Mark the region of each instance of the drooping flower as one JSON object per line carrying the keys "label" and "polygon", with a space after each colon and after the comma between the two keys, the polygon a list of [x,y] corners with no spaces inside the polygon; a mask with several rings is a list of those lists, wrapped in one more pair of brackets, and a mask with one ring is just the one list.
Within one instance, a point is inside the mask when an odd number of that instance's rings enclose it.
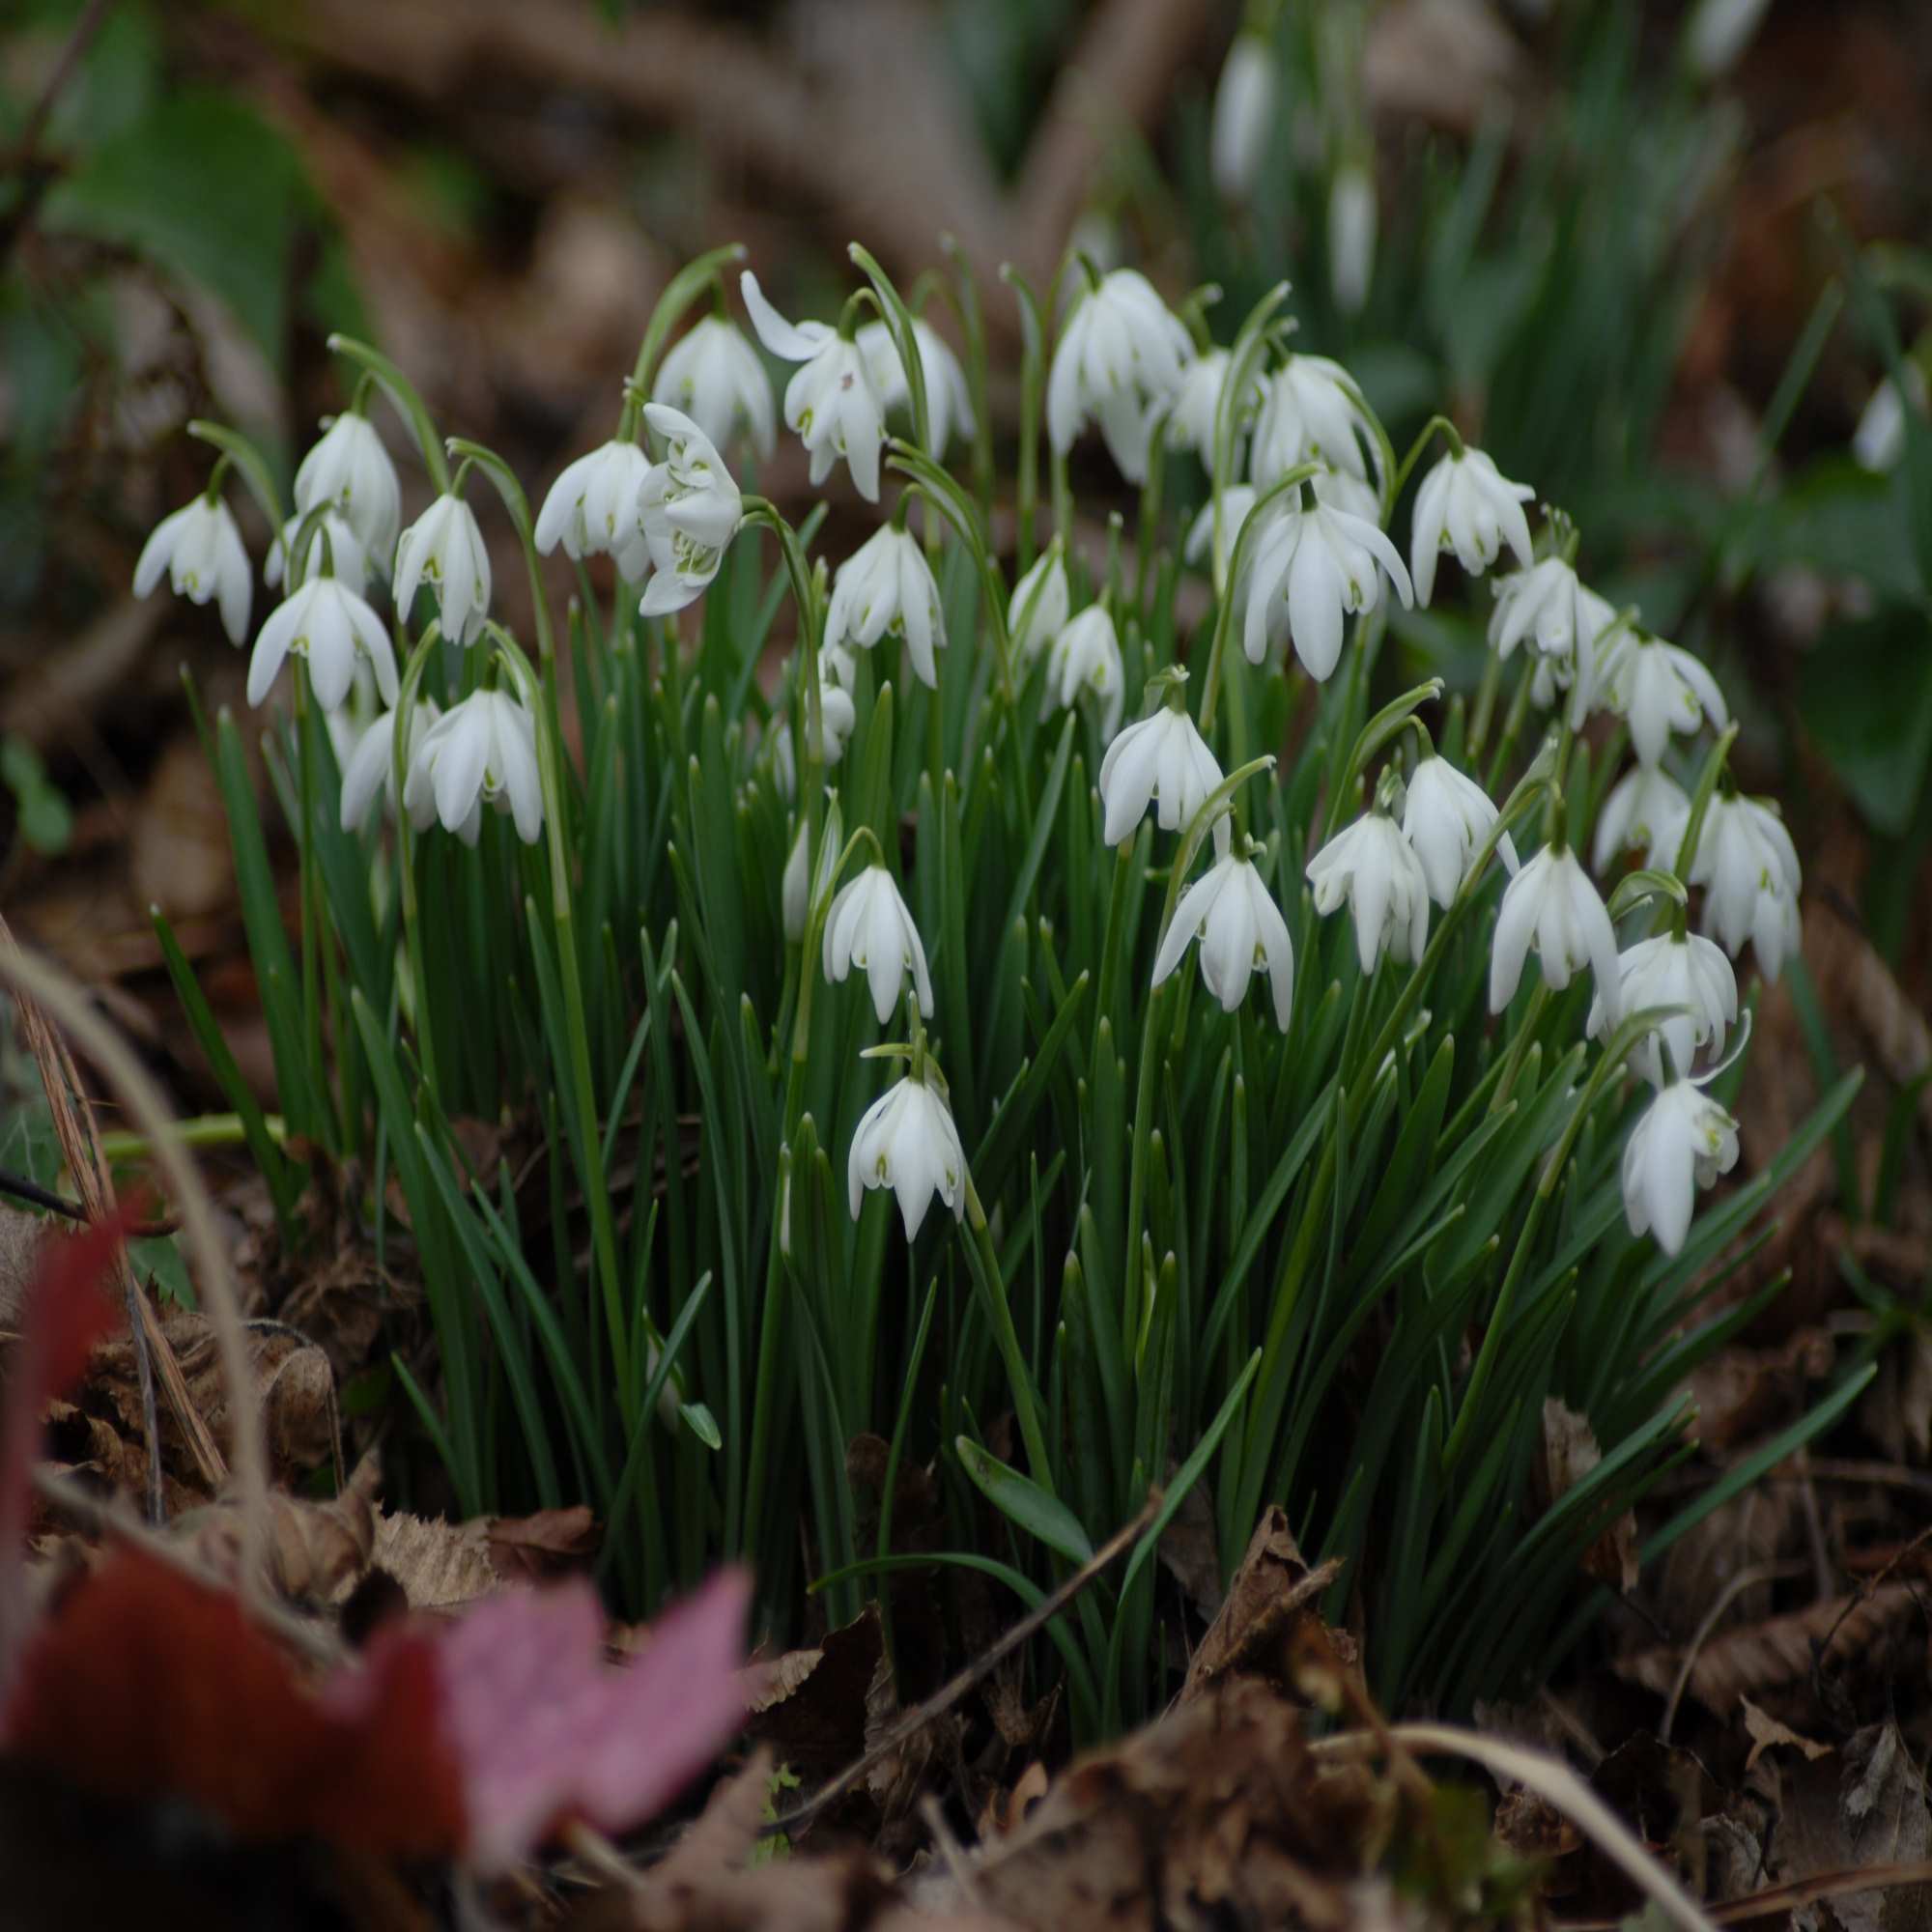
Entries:
{"label": "drooping flower", "polygon": [[427,582],[436,598],[443,636],[455,643],[468,644],[477,636],[488,613],[492,587],[491,563],[476,518],[463,497],[444,492],[402,535],[397,546],[394,589],[396,613],[407,625],[419,586]]}
{"label": "drooping flower", "polygon": [[[1445,910],[1451,905],[1464,881],[1474,856],[1494,824],[1499,812],[1481,786],[1442,757],[1431,754],[1418,762],[1406,787],[1402,832],[1418,858],[1432,898]],[[1517,870],[1515,848],[1506,832],[1496,847],[1510,872]]]}
{"label": "drooping flower", "polygon": [[[1241,530],[1258,498],[1258,492],[1249,484],[1230,484],[1221,491],[1222,528],[1227,556],[1233,557]],[[1189,564],[1200,565],[1208,556],[1213,538],[1214,504],[1211,496],[1196,516],[1185,540],[1183,557]]]}
{"label": "drooping flower", "polygon": [[816,867],[808,867],[807,814],[800,812],[792,845],[781,879],[781,910],[786,943],[797,943],[804,939],[812,906],[826,899],[842,847],[843,821],[836,793],[828,791],[826,809],[821,820]]}
{"label": "drooping flower", "polygon": [[1883,473],[1897,468],[1906,444],[1908,401],[1913,412],[1923,416],[1928,407],[1927,384],[1919,363],[1909,360],[1902,364],[1903,395],[1898,381],[1889,374],[1874,388],[1856,426],[1851,445],[1854,458],[1862,469],[1873,473]]}
{"label": "drooping flower", "polygon": [[1104,602],[1097,602],[1077,614],[1062,629],[1053,643],[1047,668],[1043,714],[1057,704],[1071,709],[1085,693],[1097,699],[1099,732],[1103,742],[1111,740],[1119,724],[1123,699],[1123,668],[1116,628]]}
{"label": "drooping flower", "polygon": [[1224,774],[1185,708],[1169,703],[1112,737],[1099,768],[1098,786],[1104,809],[1103,842],[1116,846],[1136,831],[1151,801],[1158,800],[1157,825],[1169,832],[1188,826],[1208,796],[1221,784]]}
{"label": "drooping flower", "polygon": [[366,594],[370,562],[358,533],[336,509],[326,510],[311,536],[306,552],[298,560],[297,542],[306,513],[298,511],[290,517],[270,546],[263,568],[266,586],[278,589],[287,576],[290,592],[309,579],[325,574],[325,569],[359,596]]}
{"label": "drooping flower", "polygon": [[325,711],[335,710],[349,696],[358,654],[368,661],[384,703],[393,704],[399,688],[393,652],[386,626],[371,607],[340,581],[329,577],[311,577],[270,614],[257,637],[245,688],[250,705],[263,704],[290,651],[306,659],[317,700]]}
{"label": "drooping flower", "polygon": [[[361,733],[341,770],[340,821],[345,832],[360,832],[366,825],[379,795],[393,810],[393,756],[398,711],[393,707],[381,713]],[[433,700],[418,699],[414,705],[404,755],[405,779],[425,731],[441,717],[440,707]],[[411,821],[415,831],[425,830],[435,817],[435,799],[429,792],[420,793]]]}
{"label": "drooping flower", "polygon": [[1379,474],[1379,445],[1372,419],[1352,376],[1340,363],[1320,355],[1290,354],[1266,382],[1257,423],[1250,466],[1252,481],[1264,489],[1299,465],[1318,463],[1366,481]]}
{"label": "drooping flower", "polygon": [[225,501],[203,493],[164,518],[150,535],[138,556],[132,587],[137,598],[149,595],[166,571],[175,593],[200,606],[215,600],[226,635],[238,646],[245,637],[252,597],[252,574],[237,524]]}
{"label": "drooping flower", "polygon": [[653,384],[652,401],[673,408],[695,421],[715,448],[724,450],[740,433],[748,435],[758,457],[769,458],[776,443],[775,401],[764,365],[736,325],[723,316],[707,316],[696,322],[665,355]]}
{"label": "drooping flower", "polygon": [[838,568],[827,611],[824,644],[832,651],[854,645],[869,649],[888,634],[903,639],[917,675],[930,688],[937,688],[935,650],[946,645],[946,633],[937,583],[920,542],[907,530],[889,525],[882,526]]}
{"label": "drooping flower", "polygon": [[1049,370],[1046,417],[1054,449],[1065,455],[1090,418],[1097,420],[1115,464],[1126,480],[1137,484],[1146,480],[1149,439],[1153,419],[1176,396],[1193,347],[1186,328],[1139,271],[1119,268],[1083,292],[1061,331]]}
{"label": "drooping flower", "polygon": [[567,465],[546,496],[535,524],[534,542],[538,554],[549,554],[561,543],[566,555],[574,560],[595,554],[609,554],[617,559],[620,575],[633,582],[642,577],[649,561],[639,516],[639,493],[651,467],[648,456],[634,440],[613,439]]}
{"label": "drooping flower", "polygon": [[1774,801],[1737,796],[1712,797],[1688,883],[1707,887],[1703,918],[1705,931],[1715,935],[1734,959],[1749,940],[1766,981],[1776,981],[1785,954],[1800,945],[1799,896],[1803,879],[1795,847]]}
{"label": "drooping flower", "polygon": [[1358,161],[1345,161],[1337,170],[1330,185],[1327,232],[1331,288],[1337,310],[1347,317],[1358,314],[1366,300],[1374,267],[1378,221],[1376,185],[1370,169]]}
{"label": "drooping flower", "polygon": [[1522,642],[1561,668],[1564,689],[1595,662],[1595,646],[1617,619],[1613,606],[1582,583],[1572,562],[1553,554],[1524,569],[1502,574],[1493,580],[1494,605],[1489,629],[1489,644],[1506,661]]}
{"label": "drooping flower", "polygon": [[1738,1160],[1738,1122],[1691,1078],[1682,1077],[1662,1089],[1636,1125],[1624,1151],[1621,1179],[1628,1224],[1634,1236],[1652,1233],[1665,1255],[1676,1255],[1683,1247],[1692,1218],[1696,1189],[1709,1187],[1719,1174],[1728,1173]]}
{"label": "drooping flower", "polygon": [[924,951],[916,925],[888,869],[875,863],[843,887],[833,900],[824,927],[823,967],[828,981],[842,982],[855,965],[866,972],[876,1017],[884,1026],[897,1004],[903,978],[911,972],[922,1015],[931,1016],[933,998]]}
{"label": "drooping flower", "polygon": [[400,480],[379,432],[365,416],[353,410],[336,416],[302,459],[295,477],[293,493],[298,513],[305,513],[323,503],[334,507],[355,532],[367,556],[384,570],[394,554],[400,522]]}
{"label": "drooping flower", "polygon": [[1547,984],[1556,992],[1566,988],[1577,972],[1589,965],[1613,1025],[1620,1018],[1618,956],[1614,931],[1603,899],[1568,846],[1546,845],[1516,873],[1505,890],[1494,934],[1490,985],[1491,1010],[1501,1013],[1515,995],[1528,952],[1535,947]]}
{"label": "drooping flower", "polygon": [[1245,201],[1251,195],[1266,150],[1278,91],[1278,74],[1273,51],[1263,33],[1243,30],[1235,37],[1216,85],[1210,123],[1210,172],[1217,190],[1230,201]]}
{"label": "drooping flower", "polygon": [[846,460],[855,486],[867,501],[878,500],[880,450],[885,436],[884,408],[858,344],[822,322],[809,321],[793,325],[781,316],[762,294],[754,274],[748,270],[741,274],[741,291],[760,339],[775,355],[801,364],[786,385],[783,421],[800,437],[810,456],[810,480],[814,488],[822,483],[838,458]]}
{"label": "drooping flower", "polygon": [[1718,78],[1734,65],[1755,34],[1769,7],[1770,0],[1698,0],[1684,32],[1683,47],[1689,67],[1699,78],[1708,81]]}
{"label": "drooping flower", "polygon": [[[1738,1021],[1738,997],[1734,972],[1721,948],[1701,936],[1666,933],[1636,943],[1619,955],[1620,1009],[1626,1015],[1650,1008],[1681,1008],[1639,1041],[1631,1054],[1631,1062],[1655,1087],[1667,1084],[1659,1041],[1669,1047],[1673,1079],[1690,1073],[1695,1053],[1707,1047],[1713,1056],[1721,1056],[1728,1028]],[[1589,1037],[1603,1037],[1611,1029],[1602,993],[1594,1000],[1585,1028]]]}
{"label": "drooping flower", "polygon": [[[1227,349],[1216,347],[1204,352],[1186,365],[1168,416],[1166,435],[1170,448],[1193,450],[1211,475],[1215,466],[1218,415],[1231,372],[1231,355]],[[1258,384],[1251,384],[1244,394],[1231,405],[1234,411],[1231,473],[1238,473],[1245,432],[1254,418],[1260,393]]]}
{"label": "drooping flower", "polygon": [[1285,919],[1265,888],[1248,851],[1230,850],[1180,896],[1157,955],[1151,983],[1157,988],[1178,967],[1189,943],[1198,938],[1201,980],[1225,1011],[1234,1012],[1241,1004],[1256,970],[1267,973],[1278,1028],[1286,1033],[1291,1017],[1293,964],[1292,945]]}
{"label": "drooping flower", "polygon": [[[915,317],[912,324],[925,393],[932,457],[942,462],[955,429],[962,438],[970,438],[976,429],[971,393],[963,368],[950,345],[923,319]],[[871,377],[875,392],[885,411],[910,407],[910,387],[893,332],[883,321],[861,326],[854,339]]]}
{"label": "drooping flower", "polygon": [[533,717],[526,705],[500,691],[475,691],[428,725],[415,745],[405,781],[404,806],[413,824],[425,824],[431,808],[445,829],[472,846],[478,838],[483,806],[510,813],[521,840],[533,844],[542,834],[544,809]]}
{"label": "drooping flower", "polygon": [[1525,571],[1535,562],[1523,503],[1534,497],[1533,487],[1504,479],[1491,457],[1471,446],[1443,455],[1419,486],[1412,516],[1411,564],[1417,604],[1426,607],[1432,597],[1438,556],[1453,550],[1464,573],[1479,577],[1494,563],[1505,542]]}
{"label": "drooping flower", "polygon": [[1390,815],[1373,810],[1338,833],[1309,861],[1305,874],[1314,889],[1315,911],[1325,918],[1347,901],[1355,924],[1359,963],[1364,976],[1373,973],[1384,950],[1397,964],[1418,961],[1427,943],[1430,910],[1429,886],[1420,860]]}
{"label": "drooping flower", "polygon": [[1641,764],[1657,764],[1672,732],[1694,733],[1706,718],[1719,731],[1729,723],[1726,704],[1714,677],[1700,660],[1679,647],[1644,634],[1625,628],[1608,647],[1602,668],[1605,694],[1610,706],[1627,719],[1634,750]]}
{"label": "drooping flower", "polygon": [[1316,498],[1310,506],[1284,508],[1252,541],[1243,641],[1250,663],[1262,663],[1270,632],[1285,614],[1296,653],[1312,678],[1324,681],[1333,671],[1341,654],[1346,613],[1372,611],[1380,600],[1382,573],[1386,573],[1406,606],[1413,602],[1409,576],[1395,547],[1375,524]]}
{"label": "drooping flower", "polygon": [[[821,762],[828,770],[839,763],[856,723],[856,703],[849,690],[827,674],[830,653],[822,654],[817,727],[809,700],[805,707],[805,729],[808,745],[816,745]],[[781,796],[788,801],[796,795],[797,761],[791,726],[788,722],[780,725],[772,742],[774,779]]]}
{"label": "drooping flower", "polygon": [[1592,849],[1592,868],[1602,874],[1620,851],[1641,848],[1647,868],[1672,870],[1690,815],[1690,801],[1677,782],[1659,765],[1638,764],[1619,781],[1606,797],[1597,821]]}
{"label": "drooping flower", "polygon": [[908,1242],[916,1238],[934,1194],[958,1219],[964,1215],[966,1164],[963,1148],[947,1100],[929,1082],[909,1073],[868,1108],[855,1133],[848,1158],[848,1193],[851,1217],[859,1218],[865,1189],[891,1188],[895,1192]]}
{"label": "drooping flower", "polygon": [[665,457],[645,470],[636,500],[651,569],[639,609],[645,616],[663,615],[685,608],[703,592],[717,575],[724,550],[743,522],[743,499],[737,486],[709,439],[692,418],[666,405],[652,403],[645,408],[645,420],[666,444]]}
{"label": "drooping flower", "polygon": [[1031,666],[1067,623],[1070,607],[1070,591],[1062,544],[1057,536],[1016,582],[1009,600],[1008,620],[1013,645],[1024,665]]}

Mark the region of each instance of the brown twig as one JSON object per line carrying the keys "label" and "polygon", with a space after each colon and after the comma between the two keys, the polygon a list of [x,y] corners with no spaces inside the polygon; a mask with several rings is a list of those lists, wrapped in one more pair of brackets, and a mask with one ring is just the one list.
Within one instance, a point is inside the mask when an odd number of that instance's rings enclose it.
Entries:
{"label": "brown twig", "polygon": [[1701,1651],[1735,1600],[1747,1589],[1791,1574],[1803,1565],[1772,1563],[1745,1569],[1731,1578],[1700,1621],[1685,1650],[1663,1712],[1658,1734],[1661,1745],[1670,1745],[1675,1719]]}

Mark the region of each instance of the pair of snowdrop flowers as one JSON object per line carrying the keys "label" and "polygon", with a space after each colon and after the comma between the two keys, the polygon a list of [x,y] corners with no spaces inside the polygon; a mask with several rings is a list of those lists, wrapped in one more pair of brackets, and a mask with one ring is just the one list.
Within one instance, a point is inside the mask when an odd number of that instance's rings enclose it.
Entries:
{"label": "pair of snowdrop flowers", "polygon": [[[526,703],[500,690],[476,691],[444,712],[431,699],[412,704],[403,755],[405,770],[403,807],[415,832],[439,822],[469,846],[478,842],[485,807],[510,816],[521,840],[533,844],[542,835],[544,809],[535,720]],[[400,712],[392,706],[365,728],[344,764],[339,814],[345,832],[364,829],[380,798],[392,810],[395,741]]]}
{"label": "pair of snowdrop flowers", "polygon": [[[1127,482],[1145,482],[1153,427],[1177,401],[1195,351],[1187,329],[1141,272],[1118,268],[1101,275],[1086,270],[1087,286],[1077,295],[1056,343],[1047,379],[1046,418],[1054,451],[1065,457],[1088,422],[1097,423],[1114,463]],[[1211,427],[1220,385],[1210,368],[1193,411],[1195,418],[1206,409],[1207,450],[1212,451]]]}

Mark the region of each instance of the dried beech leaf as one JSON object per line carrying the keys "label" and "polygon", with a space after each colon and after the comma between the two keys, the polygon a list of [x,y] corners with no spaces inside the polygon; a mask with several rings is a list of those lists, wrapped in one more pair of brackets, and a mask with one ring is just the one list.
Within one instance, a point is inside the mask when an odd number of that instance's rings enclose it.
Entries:
{"label": "dried beech leaf", "polygon": [[1807,1760],[1814,1761],[1832,1754],[1833,1747],[1804,1737],[1754,1704],[1747,1697],[1741,1699],[1741,1710],[1747,1733],[1753,1742],[1745,1767],[1747,1773],[1754,1768],[1765,1751],[1774,1747],[1790,1747],[1800,1750]]}
{"label": "dried beech leaf", "polygon": [[491,1594],[498,1585],[498,1577],[489,1549],[487,1519],[477,1519],[462,1523],[423,1519],[405,1513],[378,1513],[371,1560],[400,1583],[412,1609],[447,1610]]}
{"label": "dried beech leaf", "polygon": [[490,1519],[487,1524],[487,1542],[492,1562],[504,1581],[539,1583],[586,1567],[600,1546],[601,1532],[587,1505],[542,1511],[526,1517]]}
{"label": "dried beech leaf", "polygon": [[1297,1655],[1296,1633],[1304,1625],[1323,1634],[1342,1664],[1353,1663],[1353,1644],[1344,1634],[1327,1632],[1315,1605],[1340,1570],[1334,1559],[1312,1571],[1300,1553],[1283,1510],[1276,1505],[1264,1512],[1230,1585],[1226,1600],[1192,1659],[1179,1697],[1182,1702],[1198,1696],[1230,1672],[1251,1672],[1292,1684],[1292,1671],[1306,1659]]}
{"label": "dried beech leaf", "polygon": [[[1543,1436],[1535,1475],[1547,1509],[1585,1479],[1602,1463],[1602,1450],[1587,1419],[1555,1397],[1546,1399],[1543,1409]],[[1635,1586],[1639,1572],[1634,1511],[1627,1509],[1593,1541],[1582,1556],[1581,1567],[1586,1574],[1628,1594]]]}

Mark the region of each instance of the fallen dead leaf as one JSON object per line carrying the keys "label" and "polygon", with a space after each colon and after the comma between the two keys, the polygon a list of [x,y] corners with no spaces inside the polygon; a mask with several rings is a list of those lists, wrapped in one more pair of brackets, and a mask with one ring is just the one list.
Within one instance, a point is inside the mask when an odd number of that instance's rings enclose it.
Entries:
{"label": "fallen dead leaf", "polygon": [[488,1520],[486,1537],[491,1560],[501,1579],[511,1582],[542,1582],[585,1569],[601,1545],[601,1531],[588,1506],[579,1505],[539,1512],[521,1518],[497,1518]]}
{"label": "fallen dead leaf", "polygon": [[[271,1583],[279,1595],[296,1603],[319,1605],[341,1600],[360,1579],[370,1566],[376,1540],[375,1499],[381,1484],[381,1462],[372,1452],[359,1465],[341,1494],[324,1501],[299,1499],[274,1490],[267,1495],[268,1528],[265,1550]],[[239,1504],[224,1501],[185,1515],[173,1525],[176,1534],[190,1541],[202,1562],[215,1574],[232,1579],[237,1573],[242,1537]]]}
{"label": "fallen dead leaf", "polygon": [[1206,1693],[1219,1681],[1235,1673],[1258,1674],[1293,1688],[1297,1667],[1296,1639],[1304,1625],[1321,1633],[1343,1665],[1354,1663],[1354,1647],[1345,1634],[1327,1631],[1315,1605],[1340,1570],[1335,1560],[1311,1570],[1298,1549],[1284,1510],[1275,1505],[1264,1513],[1230,1583],[1227,1597],[1191,1661],[1179,1699],[1183,1704]]}
{"label": "fallen dead leaf", "polygon": [[487,1519],[476,1519],[462,1524],[402,1513],[379,1512],[376,1518],[371,1561],[400,1583],[412,1609],[446,1611],[487,1595],[498,1585],[497,1572],[489,1548]]}
{"label": "fallen dead leaf", "polygon": [[[1896,1724],[1889,1720],[1856,1732],[1835,1760],[1818,1759],[1794,1767],[1786,1780],[1779,1828],[1774,1842],[1778,1878],[1788,1882],[1827,1872],[1915,1863],[1932,1855],[1932,1815],[1925,1779]],[[1919,1932],[1932,1923],[1932,1885],[1889,1885],[1832,1900],[1832,1922],[1846,1932]],[[1813,1915],[1812,1926],[1827,1922]]]}
{"label": "fallen dead leaf", "polygon": [[[1547,1511],[1585,1478],[1602,1463],[1601,1449],[1587,1418],[1553,1396],[1545,1400],[1543,1410],[1543,1435],[1535,1476]],[[1626,1510],[1594,1539],[1582,1556],[1581,1567],[1586,1574],[1628,1594],[1635,1587],[1639,1573],[1634,1510]]]}
{"label": "fallen dead leaf", "polygon": [[1833,1747],[1804,1737],[1746,1698],[1740,1699],[1740,1709],[1752,1743],[1746,1766],[1747,1773],[1753,1769],[1762,1755],[1769,1749],[1786,1747],[1796,1748],[1810,1762],[1833,1754]]}

